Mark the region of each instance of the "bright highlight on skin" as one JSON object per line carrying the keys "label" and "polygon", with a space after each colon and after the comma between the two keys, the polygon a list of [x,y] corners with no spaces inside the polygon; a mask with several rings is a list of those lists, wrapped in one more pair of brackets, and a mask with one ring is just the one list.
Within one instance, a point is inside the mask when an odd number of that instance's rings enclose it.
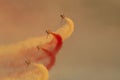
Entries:
{"label": "bright highlight on skin", "polygon": [[0,46],[0,79],[3,80],[48,80],[49,76],[48,71],[54,66],[56,58],[57,53],[58,53],[62,46],[64,40],[71,36],[71,35],[74,30],[74,26],[73,21],[69,18],[62,15],[60,16],[67,22],[55,32],[49,31],[48,30],[46,31],[48,35],[42,37],[32,38],[18,43],[2,46]]}

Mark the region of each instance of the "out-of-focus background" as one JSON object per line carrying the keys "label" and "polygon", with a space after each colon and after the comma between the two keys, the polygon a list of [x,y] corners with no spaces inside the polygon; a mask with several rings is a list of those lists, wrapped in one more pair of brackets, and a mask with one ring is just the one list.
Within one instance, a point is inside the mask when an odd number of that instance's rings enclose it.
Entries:
{"label": "out-of-focus background", "polygon": [[120,80],[120,1],[118,0],[0,0],[0,44],[3,45],[20,41],[28,38],[37,36],[46,35],[45,31],[46,29],[55,30],[61,26],[61,20],[59,16],[60,14],[64,14],[64,15],[69,17],[74,20],[75,26],[75,31],[71,37],[67,40],[66,40],[62,49],[57,57],[57,61],[56,64],[50,72],[50,80]]}

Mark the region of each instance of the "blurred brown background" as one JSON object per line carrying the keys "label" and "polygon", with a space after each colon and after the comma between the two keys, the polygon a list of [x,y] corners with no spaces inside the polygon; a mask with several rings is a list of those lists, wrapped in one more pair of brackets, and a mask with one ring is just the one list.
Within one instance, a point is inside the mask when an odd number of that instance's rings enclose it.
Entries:
{"label": "blurred brown background", "polygon": [[118,0],[0,0],[0,44],[2,45],[20,41],[28,38],[37,36],[46,35],[45,31],[46,29],[55,30],[61,26],[61,20],[59,16],[61,14],[63,14],[73,19],[75,24],[75,31],[71,37],[67,40],[66,40],[62,49],[57,57],[57,60],[56,65],[50,72],[50,80],[120,80],[120,21],[120,1]]}

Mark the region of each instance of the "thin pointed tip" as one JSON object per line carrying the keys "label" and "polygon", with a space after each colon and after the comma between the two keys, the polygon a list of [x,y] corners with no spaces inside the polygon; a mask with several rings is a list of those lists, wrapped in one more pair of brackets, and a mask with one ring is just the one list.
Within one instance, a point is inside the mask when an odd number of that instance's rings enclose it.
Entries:
{"label": "thin pointed tip", "polygon": [[59,16],[62,18],[63,20],[65,17],[63,14]]}
{"label": "thin pointed tip", "polygon": [[53,33],[49,30],[46,30],[47,35],[48,34],[49,34]]}

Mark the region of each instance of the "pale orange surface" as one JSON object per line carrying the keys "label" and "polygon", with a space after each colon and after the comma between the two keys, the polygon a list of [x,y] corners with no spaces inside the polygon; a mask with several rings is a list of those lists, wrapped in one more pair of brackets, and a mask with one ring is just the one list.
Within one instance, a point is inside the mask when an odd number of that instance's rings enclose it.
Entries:
{"label": "pale orange surface", "polygon": [[[41,56],[39,55],[35,56],[35,57],[30,55],[32,54],[30,53],[35,53],[33,54],[32,55],[36,55],[37,53],[40,54],[40,49],[38,53],[38,49],[33,49],[36,48],[39,44],[39,48],[43,48],[45,47],[46,51],[47,49],[46,45],[42,47],[42,45],[49,43],[47,44],[52,48],[53,46],[48,42],[51,42],[53,39],[54,38],[52,34],[50,35],[45,35],[47,36],[33,38],[23,41],[20,42],[7,45],[4,45],[0,46],[0,64],[1,62],[0,67],[0,78],[3,80],[34,80],[32,79],[37,80],[48,80],[48,71],[45,66],[41,63],[34,62],[34,58]],[[73,34],[74,29],[74,25],[72,20],[66,17],[62,17],[65,21],[65,25],[64,25],[59,29],[55,32],[55,34],[59,34],[62,38],[62,40],[64,40],[71,36],[72,32]],[[28,63],[28,59],[30,60],[30,64]],[[30,51],[28,50],[31,49]],[[26,61],[27,59],[27,63]],[[19,59],[20,58],[22,59]]]}
{"label": "pale orange surface", "polygon": [[14,43],[28,39],[32,37],[41,36],[46,35],[45,30],[49,30],[54,31],[60,28],[63,22],[59,17],[60,14],[63,14],[69,17],[74,21],[75,25],[75,30],[71,37],[67,40],[65,42],[63,47],[59,53],[57,57],[57,59],[56,63],[57,63],[50,72],[50,80],[120,80],[120,0],[0,0],[0,44],[3,45],[7,44]]}

